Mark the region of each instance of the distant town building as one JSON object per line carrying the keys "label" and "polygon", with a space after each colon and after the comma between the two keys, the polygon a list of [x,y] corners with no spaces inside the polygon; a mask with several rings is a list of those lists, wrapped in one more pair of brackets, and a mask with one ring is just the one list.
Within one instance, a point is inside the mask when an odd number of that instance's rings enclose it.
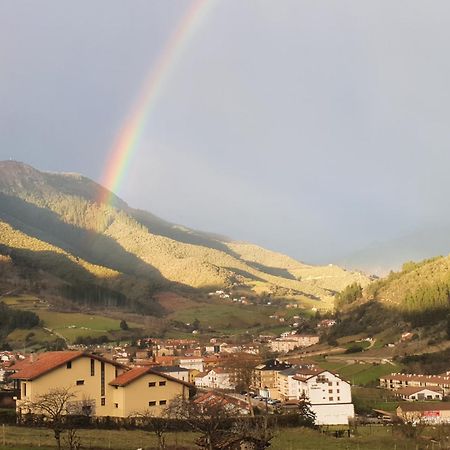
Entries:
{"label": "distant town building", "polygon": [[203,372],[198,374],[195,378],[195,385],[198,387],[214,389],[230,390],[234,389],[235,385],[232,381],[231,373],[224,370],[220,368],[216,368],[207,372]]}
{"label": "distant town building", "polygon": [[397,407],[396,412],[398,417],[406,422],[416,423],[439,424],[446,424],[450,423],[450,402],[429,402],[425,403],[407,402],[403,402]]}
{"label": "distant town building", "polygon": [[432,375],[412,374],[392,373],[392,374],[380,377],[380,387],[395,391],[402,388],[416,387],[440,389],[447,396],[450,392],[450,376],[444,375]]}
{"label": "distant town building", "polygon": [[272,351],[280,353],[286,353],[295,349],[304,347],[308,347],[318,343],[319,341],[319,336],[315,335],[297,334],[283,334],[283,336],[268,343]]}
{"label": "distant town building", "polygon": [[443,390],[434,388],[410,387],[402,388],[395,391],[396,396],[404,400],[409,401],[442,400],[443,398]]}

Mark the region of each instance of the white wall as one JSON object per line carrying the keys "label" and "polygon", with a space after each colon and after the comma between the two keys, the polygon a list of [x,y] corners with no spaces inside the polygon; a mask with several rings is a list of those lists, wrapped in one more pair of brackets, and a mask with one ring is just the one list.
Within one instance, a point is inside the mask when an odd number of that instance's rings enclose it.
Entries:
{"label": "white wall", "polygon": [[347,425],[349,422],[349,417],[352,418],[354,417],[354,404],[335,404],[333,405],[329,404],[327,405],[312,405],[311,408],[316,415],[316,425]]}
{"label": "white wall", "polygon": [[190,370],[198,370],[199,372],[203,372],[204,370],[204,364],[202,359],[198,359],[180,358],[179,361],[179,366]]}
{"label": "white wall", "polygon": [[316,424],[321,425],[335,425],[348,424],[349,417],[354,418],[354,407],[352,403],[351,392],[351,386],[340,378],[330,372],[325,371],[304,381],[299,381],[293,380],[297,385],[296,394],[298,399],[301,399],[303,390],[311,405],[312,410],[316,413]]}

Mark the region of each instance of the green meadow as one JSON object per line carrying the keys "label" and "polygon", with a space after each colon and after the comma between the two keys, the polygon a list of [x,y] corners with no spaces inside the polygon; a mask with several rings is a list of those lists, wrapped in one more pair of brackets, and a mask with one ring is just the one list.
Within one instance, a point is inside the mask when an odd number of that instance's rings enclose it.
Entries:
{"label": "green meadow", "polygon": [[[364,386],[378,384],[378,380],[381,376],[400,371],[402,367],[398,364],[376,364],[368,362],[354,363],[349,364],[344,361],[327,361],[322,358],[315,359],[318,365],[324,369],[335,372],[345,379],[355,385]],[[348,355],[350,359],[352,355]]]}
{"label": "green meadow", "polygon": [[[359,427],[354,435],[350,437],[335,437],[332,432],[328,433],[323,433],[318,430],[299,428],[287,428],[276,430],[274,438],[271,442],[270,449],[275,450],[382,450],[388,449],[397,450],[414,450],[427,447],[416,447],[417,443],[400,435],[394,427],[372,426],[370,427]],[[123,430],[79,430],[82,447],[91,449],[134,450],[141,448],[148,450],[157,448],[156,437],[151,433],[138,430],[131,431]],[[0,450],[49,450],[55,448],[52,431],[48,429],[15,427],[7,426],[5,430],[6,447],[0,444]],[[192,450],[196,448],[194,441],[197,435],[189,432],[181,432],[179,433],[168,433],[166,437],[167,448],[180,449]]]}
{"label": "green meadow", "polygon": [[195,307],[176,311],[169,316],[170,319],[186,323],[192,323],[197,319],[200,323],[200,328],[206,330],[210,327],[215,330],[227,333],[233,333],[253,328],[270,327],[278,326],[278,322],[274,319],[269,318],[275,311],[275,307],[254,305],[239,305],[223,303],[204,303]]}
{"label": "green meadow", "polygon": [[[17,297],[8,297],[2,300],[11,307],[19,309],[32,311],[36,313],[42,322],[42,328],[35,328],[31,330],[27,330],[17,329],[8,336],[8,341],[21,343],[26,341],[32,332],[33,341],[39,342],[48,341],[52,341],[61,336],[72,343],[77,337],[87,337],[85,336],[97,337],[103,335],[107,335],[112,331],[116,331],[120,330],[120,320],[99,315],[74,312],[61,312],[50,310],[48,304],[34,297],[28,296],[19,296]],[[139,324],[128,322],[129,327],[140,327]]]}

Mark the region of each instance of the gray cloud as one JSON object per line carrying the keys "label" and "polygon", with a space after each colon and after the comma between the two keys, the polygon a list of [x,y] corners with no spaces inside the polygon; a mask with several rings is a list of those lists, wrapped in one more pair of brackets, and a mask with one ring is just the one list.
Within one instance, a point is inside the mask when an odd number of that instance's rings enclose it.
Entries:
{"label": "gray cloud", "polygon": [[[307,261],[329,261],[376,241],[387,240],[423,227],[448,220],[450,210],[445,199],[450,193],[447,171],[450,163],[448,124],[450,109],[450,61],[447,57],[450,34],[450,5],[444,1],[427,2],[417,1],[266,1],[219,0],[193,35],[164,81],[164,88],[119,192],[128,202],[185,225],[255,241]],[[22,160],[46,170],[78,171],[99,180],[115,136],[141,88],[142,82],[189,2],[139,1],[128,2],[101,0],[70,3],[53,0],[11,2],[0,0],[0,157]]]}

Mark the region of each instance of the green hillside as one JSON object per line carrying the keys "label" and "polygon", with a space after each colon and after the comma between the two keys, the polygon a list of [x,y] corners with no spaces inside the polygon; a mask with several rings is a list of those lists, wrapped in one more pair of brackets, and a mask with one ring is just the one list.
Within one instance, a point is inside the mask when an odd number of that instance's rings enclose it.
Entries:
{"label": "green hillside", "polygon": [[[66,293],[70,293],[70,286],[85,284],[100,286],[106,292],[117,292],[117,302],[133,300],[143,304],[159,289],[179,289],[187,291],[193,288],[209,289],[235,286],[279,296],[288,296],[307,303],[316,302],[321,310],[331,307],[335,293],[351,282],[357,281],[366,286],[368,279],[360,274],[346,271],[336,266],[315,267],[304,264],[285,256],[250,244],[234,242],[221,236],[200,232],[167,222],[147,212],[130,208],[124,201],[113,195],[110,204],[101,203],[105,190],[93,181],[79,175],[44,173],[21,163],[8,161],[0,163],[0,216],[2,231],[0,238],[0,252],[17,262],[38,268],[59,279],[66,288]],[[79,296],[73,288],[72,297]],[[124,301],[120,294],[127,296]]]}
{"label": "green hillside", "polygon": [[[374,281],[363,289],[356,284],[350,285],[337,296],[336,306],[338,310],[339,322],[329,335],[331,340],[343,336],[361,333],[367,336],[375,336],[378,341],[371,352],[376,354],[376,347],[390,343],[395,343],[391,352],[398,355],[416,352],[423,353],[427,351],[437,351],[446,349],[450,336],[450,258],[441,256],[418,262],[406,262],[400,271],[390,273],[387,277]],[[415,333],[415,341],[400,343],[401,334],[406,331]]]}

